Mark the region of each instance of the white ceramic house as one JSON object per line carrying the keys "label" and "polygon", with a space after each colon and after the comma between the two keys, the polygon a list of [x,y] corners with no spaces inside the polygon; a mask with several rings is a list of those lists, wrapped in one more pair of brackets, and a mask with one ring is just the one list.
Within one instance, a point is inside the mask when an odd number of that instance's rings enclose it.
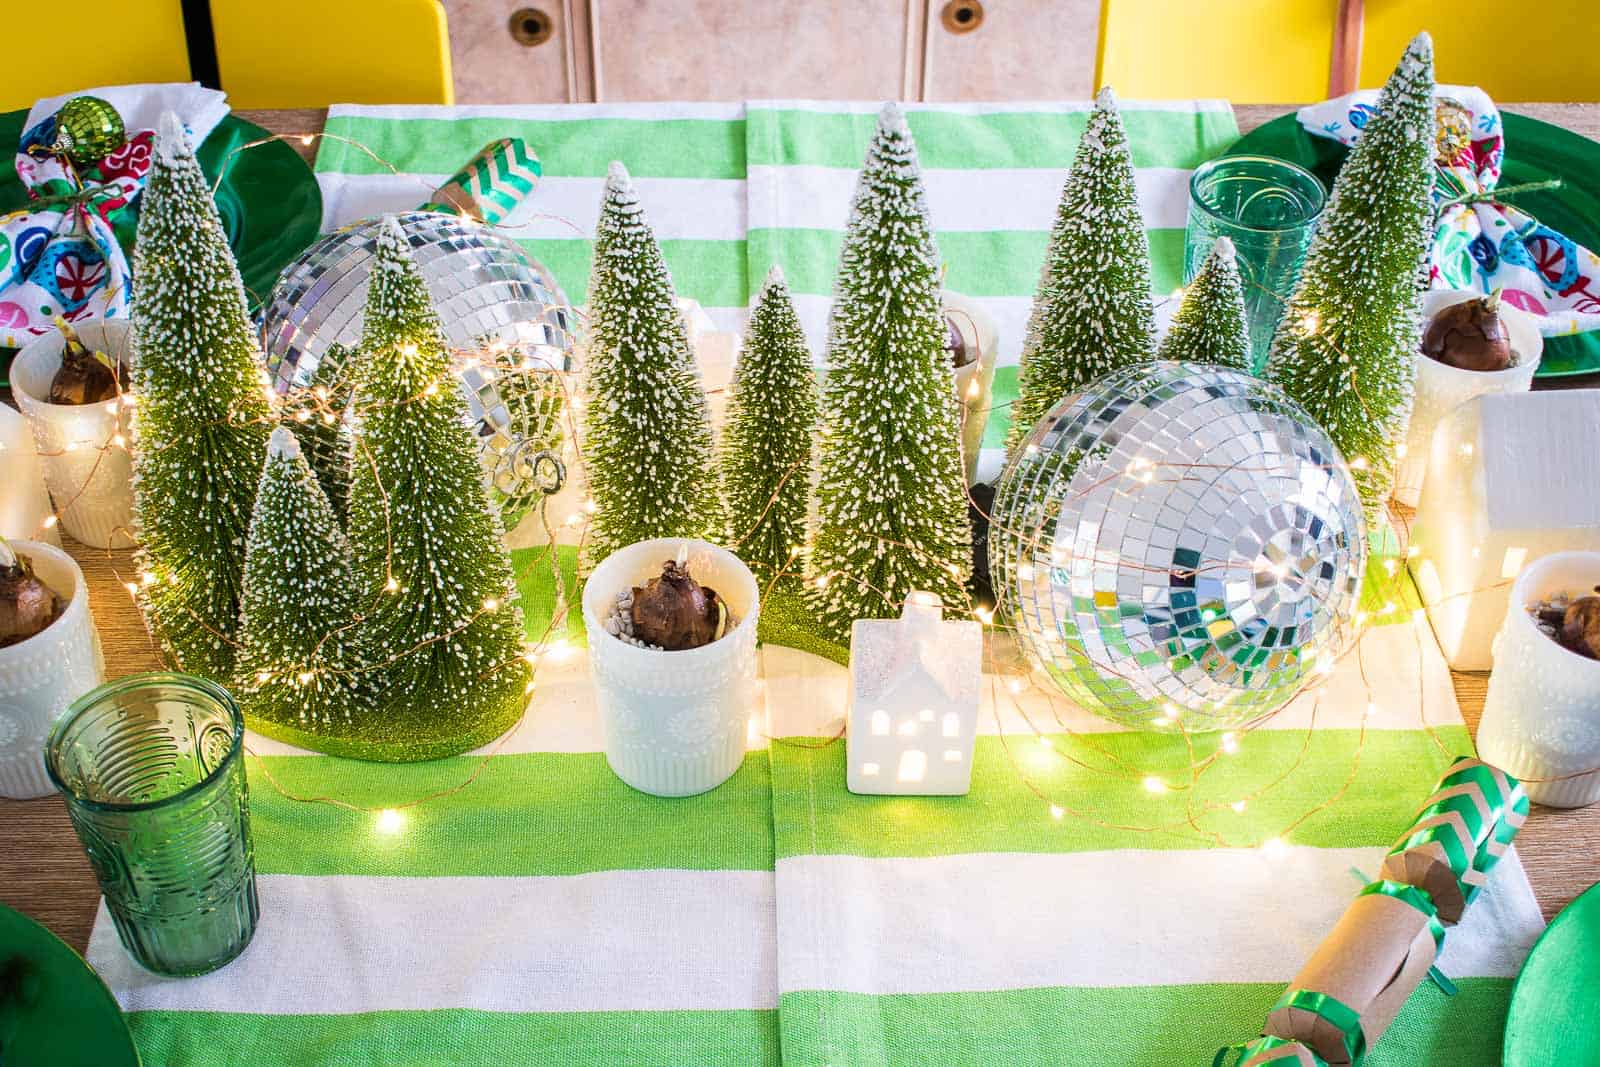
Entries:
{"label": "white ceramic house", "polygon": [[1600,550],[1600,390],[1567,390],[1481,396],[1461,405],[1441,420],[1435,432],[1412,535],[1411,571],[1446,659],[1457,670],[1484,670],[1492,665],[1491,645],[1505,615],[1511,583],[1529,561],[1557,551]]}
{"label": "white ceramic house", "polygon": [[968,792],[980,695],[983,634],[978,621],[944,621],[939,599],[931,593],[913,593],[898,620],[859,619],[853,624],[850,672],[850,707],[847,740],[847,787],[856,794],[957,795]]}

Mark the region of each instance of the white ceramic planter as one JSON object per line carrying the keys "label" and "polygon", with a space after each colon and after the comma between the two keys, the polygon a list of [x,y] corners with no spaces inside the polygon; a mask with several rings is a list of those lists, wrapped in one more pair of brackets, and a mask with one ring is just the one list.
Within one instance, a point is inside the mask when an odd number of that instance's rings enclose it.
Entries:
{"label": "white ceramic planter", "polygon": [[0,650],[0,797],[18,799],[44,796],[54,791],[42,762],[45,740],[52,723],[75,699],[101,683],[105,669],[100,643],[90,614],[86,581],[77,564],[61,549],[35,541],[10,541],[12,548],[32,563],[36,576],[59,596],[70,598],[63,615],[34,637]]}
{"label": "white ceramic planter", "polygon": [[[135,544],[130,534],[133,503],[131,455],[128,450],[130,409],[114,402],[84,405],[48,404],[49,385],[59,365],[65,338],[52,330],[21,348],[11,368],[11,381],[17,402],[31,423],[46,482],[65,531],[81,543],[96,548],[127,548]],[[75,327],[85,346],[103,351],[123,365],[131,359],[129,348],[131,329],[125,321],[89,321]],[[124,445],[114,442],[120,434]]]}
{"label": "white ceramic planter", "polygon": [[[608,764],[626,784],[657,796],[687,796],[711,790],[731,776],[744,760],[749,719],[754,711],[755,650],[759,600],[758,587],[748,568],[727,550],[693,539],[667,538],[633,544],[614,553],[596,567],[584,589],[582,604],[589,649],[589,662],[601,714]],[[686,566],[695,580],[716,590],[740,622],[728,635],[700,648],[677,651],[650,650],[627,644],[605,631],[604,623],[622,592],[660,575],[663,562],[677,558],[681,548],[687,551]]]}
{"label": "white ceramic planter", "polygon": [[10,405],[0,403],[0,535],[10,539],[41,539],[59,547],[59,523],[51,521],[53,512],[44,484],[32,431],[27,419]]}
{"label": "white ceramic planter", "polygon": [[[1394,500],[1413,509],[1418,503],[1428,466],[1432,436],[1441,419],[1454,408],[1478,396],[1494,393],[1528,392],[1542,357],[1542,339],[1534,318],[1503,302],[1499,311],[1519,363],[1505,370],[1490,372],[1461,370],[1417,353],[1415,395],[1404,454],[1397,463]],[[1423,297],[1424,322],[1446,307],[1483,296],[1480,292],[1459,290],[1429,290]]]}
{"label": "white ceramic planter", "polygon": [[1513,585],[1508,610],[1494,645],[1494,663],[1477,740],[1481,757],[1524,781],[1528,796],[1536,802],[1557,807],[1577,807],[1600,800],[1600,663],[1569,651],[1540,631],[1525,608],[1556,593],[1586,594],[1600,583],[1600,552],[1563,552],[1546,556],[1528,565]]}

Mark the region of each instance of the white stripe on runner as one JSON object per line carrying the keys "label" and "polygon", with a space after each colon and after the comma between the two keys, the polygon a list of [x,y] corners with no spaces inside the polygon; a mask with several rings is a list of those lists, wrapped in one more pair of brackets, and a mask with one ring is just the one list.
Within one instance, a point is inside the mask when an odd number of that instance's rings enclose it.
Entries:
{"label": "white stripe on runner", "polygon": [[[923,169],[930,215],[935,232],[1048,231],[1052,225],[1071,157],[1065,157],[1059,168]],[[755,165],[748,167],[750,228],[844,229],[858,176],[858,169],[802,165]],[[1183,229],[1187,215],[1189,170],[1173,168],[1140,168],[1135,171],[1136,191],[1147,228]]]}
{"label": "white stripe on runner", "polygon": [[[900,105],[905,112],[925,111],[969,115],[983,115],[1017,113],[1037,113],[1060,114],[1091,111],[1094,103],[1088,100],[1061,101],[944,102],[922,103],[904,102]],[[855,114],[876,115],[881,109],[882,103],[868,101],[804,100],[751,100],[747,106],[749,111],[777,110],[829,114]],[[1119,100],[1118,107],[1122,113],[1136,112],[1192,113],[1231,112],[1231,103],[1220,99],[1173,100]]]}
{"label": "white stripe on runner", "polygon": [[[1099,986],[1288,981],[1332,927],[1358,890],[1350,867],[1374,873],[1384,850],[1292,847],[1273,857],[1260,850],[1119,851],[1057,854],[991,853],[922,858],[873,859],[842,855],[785,858],[778,863],[780,990],[840,990],[879,995],[977,991],[1059,986]],[[1508,855],[1462,923],[1449,932],[1440,968],[1451,977],[1513,977],[1544,924],[1519,861]]]}
{"label": "white stripe on runner", "polygon": [[776,1005],[773,874],[753,871],[637,870],[559,877],[447,878],[259,876],[260,920],[253,942],[236,961],[205,977],[168,980],[135,965],[120,945],[102,903],[86,955],[127,1010],[213,1011],[276,1014],[314,1014],[455,1008],[516,1012],[769,1009]]}
{"label": "white stripe on runner", "polygon": [[557,123],[612,119],[659,121],[681,119],[712,120],[736,120],[744,117],[746,108],[744,102],[623,102],[586,104],[578,103],[490,105],[373,105],[341,104],[330,107],[329,118],[358,117],[396,121],[412,119],[457,119],[488,118]]}
{"label": "white stripe on runner", "polygon": [[[656,236],[664,240],[684,239],[742,241],[745,237],[745,182],[733,179],[634,178],[634,184]],[[324,195],[324,232],[381,213],[415,209],[450,176],[411,173],[359,175],[322,173],[317,176]],[[534,217],[527,224],[501,227],[501,232],[515,239],[593,239],[605,183],[605,178],[545,176],[533,195]]]}
{"label": "white stripe on runner", "polygon": [[[1257,729],[1303,731],[1310,728],[1355,728],[1363,724],[1370,730],[1411,730],[1463,724],[1448,670],[1424,618],[1367,629],[1361,640],[1359,657],[1352,651],[1320,687],[1302,694]],[[1013,639],[1007,633],[991,632],[987,665],[999,673],[984,675],[977,732],[983,736],[1115,732],[1124,728],[1070,702],[1041,671],[1024,669]],[[849,705],[849,672],[838,664],[798,650],[769,644],[760,650],[769,728],[774,737],[837,737]],[[1012,681],[1022,688],[1013,694]]]}

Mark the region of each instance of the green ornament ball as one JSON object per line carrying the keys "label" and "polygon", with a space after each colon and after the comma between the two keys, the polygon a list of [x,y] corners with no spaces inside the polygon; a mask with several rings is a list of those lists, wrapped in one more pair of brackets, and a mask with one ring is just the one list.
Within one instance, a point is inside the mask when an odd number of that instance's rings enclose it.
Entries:
{"label": "green ornament ball", "polygon": [[88,164],[98,161],[122,146],[127,139],[122,117],[109,102],[97,97],[85,95],[72,98],[65,102],[57,113],[56,139],[52,149],[79,164]]}

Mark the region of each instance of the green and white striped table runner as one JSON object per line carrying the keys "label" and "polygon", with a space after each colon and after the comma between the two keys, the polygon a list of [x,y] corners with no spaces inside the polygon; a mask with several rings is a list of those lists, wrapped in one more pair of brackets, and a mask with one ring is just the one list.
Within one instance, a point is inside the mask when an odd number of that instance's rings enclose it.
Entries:
{"label": "green and white striped table runner", "polygon": [[[1400,610],[1330,679],[1319,704],[1303,697],[1189,790],[1154,796],[1128,776],[1186,769],[1190,756],[1169,739],[1122,731],[1031,688],[1014,697],[992,680],[968,798],[858,798],[844,790],[843,669],[788,648],[763,648],[764,696],[744,769],[704,798],[657,800],[629,791],[606,768],[578,627],[571,657],[542,665],[529,715],[494,755],[397,768],[330,759],[252,737],[251,786],[263,915],[255,943],[227,969],[196,980],[157,979],[134,967],[102,915],[88,951],[125,1008],[148,1064],[209,1064],[1128,1064],[1208,1063],[1217,1045],[1253,1034],[1273,998],[1358,888],[1347,867],[1370,871],[1454,753],[1471,747],[1428,626]],[[334,108],[327,129],[363,143],[403,172],[393,176],[358,150],[327,140],[317,161],[331,225],[416,203],[487,140],[525,136],[546,164],[529,250],[581,301],[605,164],[618,157],[630,165],[679,287],[732,329],[769,262],[782,262],[819,342],[844,213],[876,105],[783,103],[502,108]],[[1083,105],[991,105],[912,109],[949,286],[984,300],[1002,325],[1002,365],[1013,365],[1061,179],[1083,120]],[[1457,998],[1419,991],[1370,1064],[1495,1064],[1511,978],[1542,924],[1520,863],[1511,858],[1448,944],[1443,966],[1462,986]],[[1126,105],[1161,288],[1176,286],[1186,170],[1233,139],[1225,105]],[[1198,820],[1230,847],[1282,834],[1281,848],[1219,847],[1183,822],[1187,800],[1250,797],[1293,768],[1240,812],[1225,807]],[[279,790],[386,808],[460,785],[478,769],[470,786],[391,818],[287,800]],[[533,633],[548,602],[548,579],[523,585]],[[1337,804],[1288,829],[1294,818],[1337,796]]]}

